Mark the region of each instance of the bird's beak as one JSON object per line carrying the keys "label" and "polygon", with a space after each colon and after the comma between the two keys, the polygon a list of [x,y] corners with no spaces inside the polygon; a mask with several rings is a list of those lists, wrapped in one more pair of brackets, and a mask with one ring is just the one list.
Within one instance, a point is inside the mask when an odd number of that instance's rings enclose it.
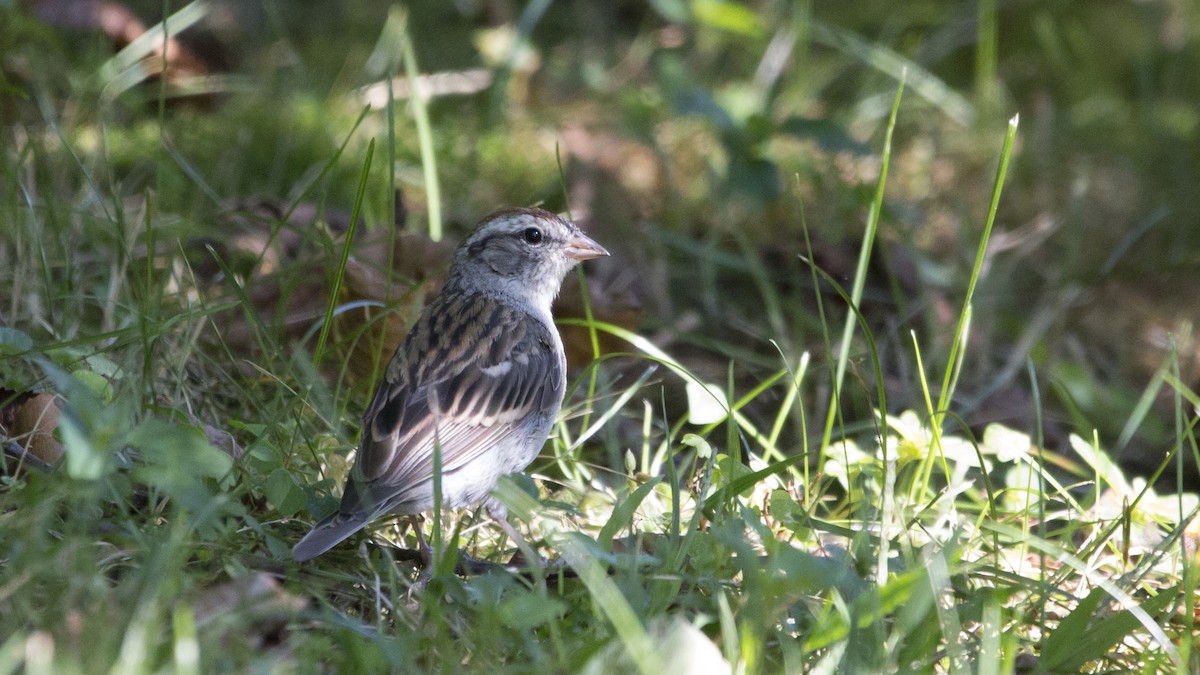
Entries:
{"label": "bird's beak", "polygon": [[568,258],[581,261],[610,255],[608,251],[588,237],[582,233],[578,233],[567,242],[565,254]]}

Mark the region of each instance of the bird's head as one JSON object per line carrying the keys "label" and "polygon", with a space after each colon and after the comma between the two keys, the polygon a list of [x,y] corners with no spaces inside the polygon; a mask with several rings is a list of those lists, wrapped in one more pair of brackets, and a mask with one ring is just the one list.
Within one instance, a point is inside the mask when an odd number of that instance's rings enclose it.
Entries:
{"label": "bird's head", "polygon": [[548,310],[566,274],[580,261],[609,255],[605,249],[588,237],[574,224],[545,210],[533,208],[519,208],[498,211],[486,217],[456,251],[448,287],[502,296],[528,303],[534,308]]}

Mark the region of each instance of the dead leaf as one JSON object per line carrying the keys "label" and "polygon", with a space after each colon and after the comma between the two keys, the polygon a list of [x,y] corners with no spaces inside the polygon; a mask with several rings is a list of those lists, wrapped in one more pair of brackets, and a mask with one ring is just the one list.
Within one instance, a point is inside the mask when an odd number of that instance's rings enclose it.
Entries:
{"label": "dead leaf", "polygon": [[[206,423],[199,423],[209,443],[231,456],[234,460],[238,460],[245,454],[245,450],[231,433],[223,429],[218,428]],[[193,419],[194,423],[198,421]]]}
{"label": "dead leaf", "polygon": [[193,604],[197,627],[203,627],[218,621],[223,617],[237,617],[238,621],[247,622],[239,636],[239,640],[249,639],[260,646],[269,646],[278,642],[280,634],[285,630],[295,614],[308,606],[308,600],[284,590],[275,578],[265,572],[257,571],[227,582],[204,588],[194,595]]}
{"label": "dead leaf", "polygon": [[0,410],[0,433],[6,438],[6,448],[10,454],[18,448],[22,453],[20,459],[32,458],[47,466],[54,466],[63,455],[63,446],[54,436],[61,410],[56,396],[46,393],[18,392],[0,388],[0,402],[9,401]]}

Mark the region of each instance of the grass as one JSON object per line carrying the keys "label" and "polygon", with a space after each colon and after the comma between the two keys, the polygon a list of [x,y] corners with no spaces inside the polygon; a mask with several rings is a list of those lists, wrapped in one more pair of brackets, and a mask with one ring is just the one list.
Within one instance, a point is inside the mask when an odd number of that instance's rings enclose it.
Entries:
{"label": "grass", "polygon": [[[634,30],[622,85],[561,53],[541,31],[567,22],[563,8],[531,3],[503,68],[506,87],[472,99],[363,112],[348,85],[286,89],[269,115],[236,96],[212,112],[167,109],[164,86],[118,80],[127,92],[155,91],[150,109],[124,104],[103,79],[52,88],[9,61],[0,196],[0,406],[8,416],[24,392],[50,392],[62,403],[52,436],[33,427],[12,449],[48,439],[63,448],[52,470],[27,457],[7,462],[0,489],[0,672],[215,671],[686,672],[698,664],[744,672],[1195,672],[1195,548],[1183,531],[1198,507],[1183,485],[1197,451],[1186,357],[1168,351],[1114,426],[1083,399],[1093,364],[1050,357],[1046,341],[1016,361],[1031,414],[1013,425],[962,404],[990,382],[1004,324],[1032,308],[1003,306],[996,284],[1011,268],[994,253],[1008,206],[1033,191],[1018,150],[1027,132],[986,119],[965,130],[929,110],[963,110],[964,101],[928,63],[918,69],[918,97],[872,79],[916,58],[858,36],[847,18],[824,14],[800,46],[814,61],[806,77],[752,94],[755,45],[766,45],[769,8],[706,2],[679,20],[696,36],[685,49],[638,63],[653,37]],[[577,363],[562,418],[530,474],[503,480],[496,493],[553,566],[457,575],[440,566],[426,589],[411,590],[416,570],[394,547],[413,548],[412,525],[386,522],[304,566],[290,561],[289,547],[334,504],[376,373],[383,325],[420,307],[428,281],[391,272],[412,262],[393,250],[393,187],[403,187],[414,223],[445,221],[449,235],[500,201],[597,209],[579,195],[578,146],[561,153],[538,138],[600,110],[618,113],[610,132],[627,168],[650,146],[660,159],[660,209],[620,221],[642,193],[618,170],[587,188],[612,195],[607,233],[626,262],[664,280],[636,325],[605,319],[600,306],[560,325],[587,328],[591,363]],[[950,281],[910,293],[893,257],[902,236],[945,242],[919,226],[903,232],[905,199],[925,175],[915,147],[932,137],[972,146],[951,156],[973,180],[957,195],[972,211],[943,270],[933,244],[910,253],[925,275]],[[480,513],[440,510],[422,526],[433,541],[499,564],[514,552]],[[983,3],[975,77],[981,112],[993,110],[1006,69],[1002,8]],[[346,44],[344,68],[400,43],[410,78],[425,61],[421,36],[393,14],[375,43]],[[1147,419],[1171,431],[1147,479],[1130,475],[1106,451],[1132,442]],[[804,126],[778,112],[818,90],[847,124]],[[522,70],[518,46],[538,46],[550,73],[581,71],[599,85],[584,93],[573,75],[541,83]],[[73,56],[64,48],[11,53],[105,74],[124,58]],[[839,268],[835,233],[821,226],[848,213],[869,224]],[[236,197],[275,194],[279,211],[220,221]],[[313,284],[326,291],[297,330],[288,312]],[[1069,38],[1066,18],[1041,14],[1041,39]],[[305,228],[287,217],[315,203],[330,228]],[[235,238],[257,232],[295,247],[238,248]],[[388,289],[361,299],[355,275],[375,272]],[[596,270],[585,282],[602,302],[615,283]],[[556,89],[567,102],[554,106],[514,92]],[[31,19],[4,8],[15,30],[39,34]],[[373,235],[388,241],[381,263],[364,255]],[[316,73],[337,70],[295,40]],[[1121,238],[1121,253],[1097,257],[1108,270],[1136,246]],[[338,204],[352,205],[344,232],[331,225]],[[1055,375],[1067,363],[1086,373],[1074,382]],[[865,105],[843,118],[839,96]],[[870,113],[887,90],[891,109]],[[423,190],[435,175],[445,194]]]}

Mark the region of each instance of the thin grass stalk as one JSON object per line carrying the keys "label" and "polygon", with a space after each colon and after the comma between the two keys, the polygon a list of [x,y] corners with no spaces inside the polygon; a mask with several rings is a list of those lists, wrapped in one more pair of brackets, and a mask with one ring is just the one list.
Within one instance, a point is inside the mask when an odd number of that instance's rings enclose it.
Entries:
{"label": "thin grass stalk", "polygon": [[[801,230],[804,241],[805,260],[808,264],[811,283],[821,331],[822,345],[828,363],[833,363],[832,347],[819,280],[818,270],[814,262],[815,258],[803,203],[797,194],[797,204],[800,212]],[[811,502],[809,467],[810,463],[807,459],[804,463],[804,479],[803,484],[805,502]],[[818,466],[822,468],[826,454],[827,440],[823,438],[819,449]],[[808,458],[809,442],[805,432],[804,445],[804,456]],[[798,193],[800,183],[798,173],[794,179]]]}
{"label": "thin grass stalk", "polygon": [[[800,362],[793,372],[789,366],[788,372],[792,374],[789,386],[777,411],[775,419],[767,440],[768,446],[773,449],[778,448],[778,440],[787,418],[791,413],[799,397],[800,387],[806,374],[810,360],[810,353],[806,351],[801,354]],[[797,409],[800,417],[802,450],[801,454],[807,456],[806,416],[802,405]],[[807,490],[808,476],[808,463],[805,461],[802,477]],[[783,359],[783,354],[776,343],[777,350]]]}
{"label": "thin grass stalk", "polygon": [[[1046,466],[1043,410],[1038,375],[1031,357],[1027,361],[1027,370],[1030,382],[1030,390],[1034,411],[1035,425],[1034,434],[1037,463],[1041,466]],[[1050,596],[1046,593],[1038,593],[1037,622],[1040,633],[1045,634],[1046,629],[1047,605]],[[1045,507],[1044,500],[1039,500],[1037,523],[1038,536],[1043,539],[1047,537]],[[1038,582],[1044,582],[1047,577],[1047,567],[1045,554],[1038,550]],[[1023,538],[1020,542],[1020,559],[1024,559],[1028,554],[1027,540]],[[1002,549],[998,533],[993,532],[993,548],[999,553]],[[1040,492],[1044,494],[1044,483],[1040,487]],[[1040,481],[1043,474],[1039,472]]]}
{"label": "thin grass stalk", "polygon": [[[738,425],[733,419],[732,409],[724,420],[726,435],[725,443],[726,447],[726,452],[735,466],[742,465],[750,466],[750,457],[742,458],[742,446],[739,440]],[[725,401],[732,401],[735,393],[733,370],[733,363],[731,360],[727,366],[727,379],[725,395]],[[715,506],[719,517],[727,502],[723,500]],[[735,495],[730,495],[729,503],[738,503]]]}
{"label": "thin grass stalk", "polygon": [[[853,318],[859,325],[867,342],[873,370],[876,374],[876,392],[879,411],[887,411],[886,396],[878,350],[868,324],[856,303],[852,303],[847,293],[832,276],[819,268],[810,259],[809,264],[833,289],[847,305]],[[883,461],[887,461],[886,451],[887,429],[887,416],[885,412],[877,416],[880,426],[875,430],[884,453]],[[830,428],[827,424],[820,454],[820,466],[824,466],[826,460]],[[846,498],[848,502],[854,501],[852,487],[848,485]]]}
{"label": "thin grass stalk", "polygon": [[639,466],[642,472],[650,474],[650,440],[653,429],[653,408],[648,400],[643,399],[643,414],[641,434],[642,439]]}
{"label": "thin grass stalk", "polygon": [[983,233],[980,239],[968,286],[951,346],[937,408],[937,412],[948,410],[949,404],[953,397],[954,385],[952,381],[956,380],[963,356],[961,348],[969,323],[974,294],[982,269],[999,205],[1000,198],[1012,153],[1020,116],[1016,114],[1009,122],[1002,148],[992,190],[990,203]]}
{"label": "thin grass stalk", "polygon": [[432,517],[432,531],[431,535],[432,545],[431,558],[429,565],[434,574],[440,575],[444,572],[445,544],[443,540],[443,507],[444,503],[443,484],[443,459],[442,448],[436,430],[437,425],[435,422],[435,431],[432,449],[432,488],[433,494]]}
{"label": "thin grass stalk", "polygon": [[[165,104],[168,80],[167,74],[168,60],[168,48],[170,35],[169,24],[171,18],[169,14],[170,8],[170,0],[162,0],[160,10],[163,17],[159,61],[159,76],[158,89],[156,95],[157,101],[157,120],[160,134],[165,127],[166,115]],[[155,181],[161,195],[162,181],[162,175],[156,171]]]}
{"label": "thin grass stalk", "polygon": [[363,201],[366,190],[375,147],[375,140],[371,138],[367,148],[349,224],[345,233],[341,256],[329,287],[329,299],[314,352],[313,361],[314,366],[319,365],[324,355],[327,339],[333,325],[334,315],[340,299],[340,292],[344,279],[347,264],[360,216]]}
{"label": "thin grass stalk", "polygon": [[[1144,389],[1124,425],[1116,443],[1113,447],[1113,451],[1118,453],[1128,446],[1142,423],[1148,417],[1165,381],[1164,375],[1170,370],[1172,357],[1169,352],[1165,357],[1148,384]],[[1172,344],[1176,344],[1172,338]]]}
{"label": "thin grass stalk", "polygon": [[146,191],[143,198],[144,210],[143,224],[146,247],[145,275],[143,281],[145,285],[139,302],[140,308],[137,319],[140,328],[142,343],[141,387],[139,392],[143,408],[148,408],[153,402],[153,375],[154,341],[148,334],[152,315],[157,320],[161,302],[154,302],[153,312],[150,305],[154,297],[155,277],[154,273],[156,241],[155,211],[150,193]]}
{"label": "thin grass stalk", "polygon": [[[1173,395],[1176,447],[1183,448],[1186,440],[1190,440],[1193,450],[1196,451],[1196,440],[1193,431],[1198,420],[1193,416],[1186,430],[1184,425],[1185,415],[1183,407],[1184,396],[1181,388],[1173,387]],[[1194,662],[1198,657],[1195,647],[1196,637],[1196,611],[1188,611],[1190,603],[1185,601],[1181,608],[1184,619],[1184,629],[1181,636],[1181,653],[1185,660],[1184,667],[1194,669]],[[1179,536],[1178,541],[1180,560],[1184,561],[1181,576],[1182,597],[1188,599],[1196,598],[1197,582],[1195,571],[1196,565],[1192,563],[1197,552],[1190,551],[1185,537]],[[1176,452],[1175,462],[1176,472],[1176,495],[1180,529],[1190,526],[1189,518],[1185,517],[1183,499],[1184,491],[1183,478],[1185,470],[1184,452]],[[1170,342],[1170,361],[1172,374],[1176,381],[1182,381],[1176,341],[1172,338]],[[1191,518],[1196,518],[1200,516],[1192,513]]]}
{"label": "thin grass stalk", "polygon": [[663,418],[665,427],[663,440],[655,451],[651,461],[651,466],[654,471],[649,472],[652,474],[659,470],[666,462],[668,458],[674,457],[674,451],[672,451],[672,442],[677,440],[687,420],[682,418],[678,420],[673,424],[667,426],[665,412]]}
{"label": "thin grass stalk", "polygon": [[941,440],[941,431],[937,413],[934,409],[920,347],[915,331],[910,331],[910,336],[912,340],[918,380],[920,384],[929,422],[931,452],[927,452],[922,459],[917,478],[910,487],[909,494],[910,501],[918,501],[917,493],[929,494],[933,463],[935,456],[940,460],[944,476],[949,482],[951,474],[945,458]]}
{"label": "thin grass stalk", "polygon": [[[679,469],[674,461],[666,463],[669,482],[671,517],[668,535],[672,550],[678,550],[682,535],[682,487],[679,475]],[[676,573],[679,568],[675,567],[670,570]],[[666,418],[665,409],[663,415],[664,425]],[[668,442],[670,437],[667,433]]]}
{"label": "thin grass stalk", "polygon": [[[896,92],[886,130],[879,178],[868,217],[850,294],[847,300],[855,314],[861,301],[871,254],[877,233],[887,176],[889,171],[893,136],[904,89],[903,75]],[[847,315],[838,351],[833,384],[821,446],[819,462],[822,466],[826,459],[834,421],[840,408],[841,392],[855,324],[855,316]]]}
{"label": "thin grass stalk", "polygon": [[[395,247],[397,235],[397,215],[396,138],[396,113],[394,88],[391,84],[395,75],[393,71],[394,63],[389,60],[389,64],[385,71],[385,80],[390,84],[386,88],[386,102],[384,111],[387,136],[387,151],[386,156],[388,189],[392,198],[387,200],[387,218],[385,226],[388,231],[386,261],[384,271],[386,279],[383,314],[394,310],[392,306],[394,289]],[[372,351],[371,382],[377,381],[381,376],[381,370],[389,356],[385,351],[387,336],[387,323],[385,318],[380,324],[378,343]],[[399,10],[393,8],[389,13],[388,23],[400,21],[401,17],[394,16]],[[410,96],[418,96],[415,81],[410,81]]]}
{"label": "thin grass stalk", "polygon": [[[888,580],[890,551],[890,532],[892,524],[898,521],[896,511],[895,486],[897,475],[897,455],[890,455],[887,449],[890,439],[887,429],[886,415],[881,415],[881,423],[880,442],[883,456],[884,476],[881,498],[878,511],[879,529],[879,540],[875,558],[875,582],[877,586],[883,587]],[[864,522],[872,516],[864,509]],[[865,500],[862,504],[866,506]]]}
{"label": "thin grass stalk", "polygon": [[711,491],[715,466],[713,449],[702,439],[690,435],[684,437],[682,443],[694,447],[696,451],[697,460],[693,467],[693,472],[701,466],[699,459],[703,459],[703,474],[699,481],[699,488],[696,493],[697,506],[693,510],[692,515],[678,548],[674,549],[673,554],[668,564],[671,571],[676,573],[682,570],[683,566],[700,530],[700,523],[706,509],[704,496]]}
{"label": "thin grass stalk", "polygon": [[407,13],[402,10],[396,10],[400,13],[403,61],[411,92],[409,99],[416,126],[427,204],[429,235],[433,241],[440,241],[443,236],[442,209],[440,191],[432,133],[425,99],[418,87],[419,73],[412,40],[407,27]]}
{"label": "thin grass stalk", "polygon": [[[587,330],[594,360],[600,357],[598,334],[592,307],[588,282],[582,266],[576,266],[576,273],[582,298],[585,316],[585,326]],[[559,182],[567,208],[568,220],[575,221],[569,206],[569,198],[561,156],[560,144],[555,144],[555,156]],[[592,368],[589,372],[586,398],[590,401],[595,399],[598,380],[599,368]],[[582,428],[588,428],[590,421],[591,411],[590,406],[584,413]],[[578,480],[577,472],[572,472]],[[578,460],[577,456],[571,459]]]}

